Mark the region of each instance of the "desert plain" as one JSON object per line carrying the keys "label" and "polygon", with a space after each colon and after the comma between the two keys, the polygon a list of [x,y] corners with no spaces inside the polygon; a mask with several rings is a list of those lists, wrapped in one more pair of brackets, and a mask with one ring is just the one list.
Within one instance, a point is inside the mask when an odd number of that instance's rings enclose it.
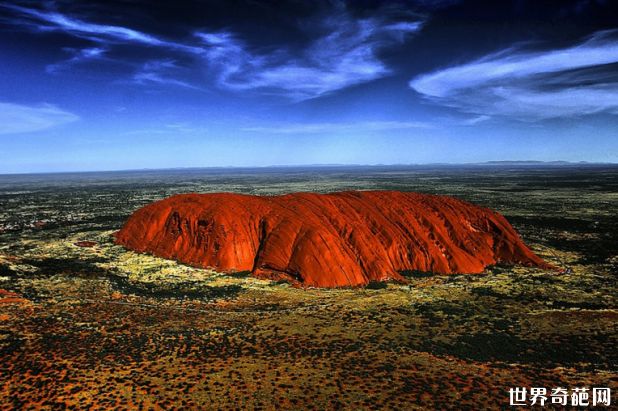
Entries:
{"label": "desert plain", "polygon": [[[618,224],[618,167],[593,165],[474,165],[469,166],[331,167],[244,169],[193,169],[97,173],[0,176],[0,408],[5,409],[377,409],[507,409],[511,387],[610,387],[615,395],[618,388],[617,326]],[[114,243],[114,235],[137,208],[174,194],[194,192],[231,192],[262,195],[304,191],[331,192],[346,190],[396,190],[449,195],[501,212],[518,231],[528,247],[558,270],[509,266],[493,266],[475,275],[438,275],[428,272],[407,272],[407,283],[372,283],[365,287],[299,288],[282,281],[259,280],[244,272],[228,275],[130,251]]]}

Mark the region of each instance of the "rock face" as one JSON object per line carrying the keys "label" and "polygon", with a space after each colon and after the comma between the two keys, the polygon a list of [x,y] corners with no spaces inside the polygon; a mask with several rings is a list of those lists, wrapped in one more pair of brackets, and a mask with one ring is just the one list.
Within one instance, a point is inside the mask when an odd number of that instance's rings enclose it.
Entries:
{"label": "rock face", "polygon": [[443,274],[460,273],[481,273],[486,266],[497,263],[509,263],[550,268],[547,264],[528,249],[511,225],[498,213],[454,198],[406,192],[378,191],[360,191],[327,194],[299,193],[277,196],[254,196],[228,193],[176,195],[143,207],[135,212],[116,236],[117,243],[137,252],[145,252],[200,267],[210,267],[223,272],[251,271],[256,277],[290,281],[295,285],[322,287],[356,286],[389,279],[403,281],[402,272],[414,270]]}

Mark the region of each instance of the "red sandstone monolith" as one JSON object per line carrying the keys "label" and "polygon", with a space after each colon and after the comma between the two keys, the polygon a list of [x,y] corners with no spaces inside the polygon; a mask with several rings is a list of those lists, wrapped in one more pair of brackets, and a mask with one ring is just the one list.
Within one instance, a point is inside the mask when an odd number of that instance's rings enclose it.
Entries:
{"label": "red sandstone monolith", "polygon": [[257,277],[289,281],[299,286],[333,287],[366,285],[369,281],[404,280],[403,271],[420,271],[441,274],[464,273],[480,273],[489,265],[498,263],[517,264],[547,268],[551,267],[529,249],[503,216],[486,208],[448,197],[407,192],[383,191],[353,191],[327,194],[299,193],[277,196],[256,196],[226,193],[176,195],[146,206],[136,211],[117,234],[116,242],[136,252],[144,252],[199,267],[209,267],[221,272],[236,272],[249,271]]}

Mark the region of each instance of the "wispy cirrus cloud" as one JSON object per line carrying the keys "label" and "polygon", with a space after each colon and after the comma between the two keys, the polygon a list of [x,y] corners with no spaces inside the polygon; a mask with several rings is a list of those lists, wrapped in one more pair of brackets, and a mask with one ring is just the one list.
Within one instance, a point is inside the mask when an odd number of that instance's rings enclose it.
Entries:
{"label": "wispy cirrus cloud", "polygon": [[188,122],[177,122],[173,123],[163,124],[157,127],[148,128],[126,131],[121,134],[127,136],[138,135],[167,135],[171,136],[186,135],[204,135],[210,132],[208,128],[202,126],[194,125]]}
{"label": "wispy cirrus cloud", "polygon": [[68,48],[64,50],[72,54],[72,57],[64,61],[47,65],[45,70],[49,73],[56,73],[71,67],[82,62],[102,59],[107,51],[107,49],[103,47],[92,47],[88,48],[78,49]]}
{"label": "wispy cirrus cloud", "polygon": [[170,85],[184,88],[195,89],[199,89],[199,87],[186,81],[180,80],[175,77],[175,73],[181,69],[173,59],[164,59],[162,60],[155,60],[147,61],[133,76],[133,82],[137,84],[151,84]]}
{"label": "wispy cirrus cloud", "polygon": [[287,123],[275,125],[244,127],[240,129],[241,131],[280,134],[307,134],[322,133],[376,131],[415,129],[426,129],[435,127],[431,124],[419,121],[367,121],[363,122],[318,123]]}
{"label": "wispy cirrus cloud", "polygon": [[422,21],[402,21],[394,22],[378,17],[363,19],[355,19],[343,11],[339,11],[334,15],[323,21],[318,34],[304,49],[294,51],[284,48],[265,53],[252,50],[246,43],[230,32],[208,33],[197,33],[206,46],[205,55],[209,68],[216,73],[219,87],[238,91],[253,90],[285,96],[295,100],[305,100],[321,96],[340,89],[374,80],[390,74],[391,70],[378,55],[380,51],[404,40],[406,36],[418,32],[422,27]]}
{"label": "wispy cirrus cloud", "polygon": [[73,35],[79,37],[102,43],[126,42],[152,46],[170,48],[193,53],[201,53],[202,49],[198,47],[194,47],[177,42],[166,40],[150,34],[122,26],[93,23],[52,10],[45,9],[41,10],[32,8],[24,7],[12,4],[0,4],[0,7],[11,10],[19,14],[26,20],[22,22],[40,31],[62,31]]}
{"label": "wispy cirrus cloud", "polygon": [[77,115],[61,109],[53,105],[45,104],[37,106],[30,106],[4,102],[0,102],[0,134],[13,134],[33,132],[48,129],[57,126],[73,122],[79,119]]}
{"label": "wispy cirrus cloud", "polygon": [[307,40],[305,47],[291,46],[284,39],[278,44],[250,45],[240,34],[230,31],[210,32],[202,30],[187,31],[189,35],[181,41],[168,39],[124,26],[97,23],[48,8],[34,8],[11,4],[0,4],[0,8],[5,8],[20,16],[20,25],[39,32],[58,31],[80,38],[95,42],[96,46],[74,51],[74,56],[68,60],[48,66],[48,72],[53,73],[83,61],[99,58],[118,44],[129,44],[140,47],[159,48],[164,52],[160,59],[141,63],[141,68],[132,77],[132,81],[139,84],[165,84],[190,88],[204,88],[193,83],[198,76],[175,77],[172,69],[159,62],[171,61],[180,54],[192,60],[194,71],[207,71],[217,87],[234,92],[254,91],[263,94],[279,95],[295,101],[300,101],[318,97],[335,91],[381,78],[393,72],[380,56],[381,52],[402,42],[422,29],[424,21],[422,17],[396,7],[382,7],[374,16],[363,18],[351,15],[344,3],[333,3],[332,9],[317,18],[304,20],[297,26]]}
{"label": "wispy cirrus cloud", "polygon": [[534,120],[592,114],[602,112],[618,113],[618,79],[614,65],[618,63],[618,31],[597,32],[585,41],[572,47],[548,51],[524,52],[511,48],[469,63],[440,70],[413,78],[409,84],[411,88],[436,103],[454,107],[462,111],[487,116],[506,116],[524,120]]}
{"label": "wispy cirrus cloud", "polygon": [[474,117],[462,120],[459,121],[459,125],[468,126],[473,126],[483,122],[487,121],[492,117],[485,115],[479,115]]}

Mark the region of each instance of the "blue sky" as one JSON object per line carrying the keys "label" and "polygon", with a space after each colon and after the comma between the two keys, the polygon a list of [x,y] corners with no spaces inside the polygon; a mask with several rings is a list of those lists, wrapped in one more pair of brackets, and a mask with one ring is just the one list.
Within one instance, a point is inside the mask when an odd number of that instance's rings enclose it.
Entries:
{"label": "blue sky", "polygon": [[157,3],[153,2],[1,2],[0,16],[0,173],[186,167],[322,164],[402,164],[447,162],[456,163],[498,160],[552,160],[618,162],[618,29],[615,3],[593,0],[550,2],[411,1],[403,2],[252,2],[230,1]]}

